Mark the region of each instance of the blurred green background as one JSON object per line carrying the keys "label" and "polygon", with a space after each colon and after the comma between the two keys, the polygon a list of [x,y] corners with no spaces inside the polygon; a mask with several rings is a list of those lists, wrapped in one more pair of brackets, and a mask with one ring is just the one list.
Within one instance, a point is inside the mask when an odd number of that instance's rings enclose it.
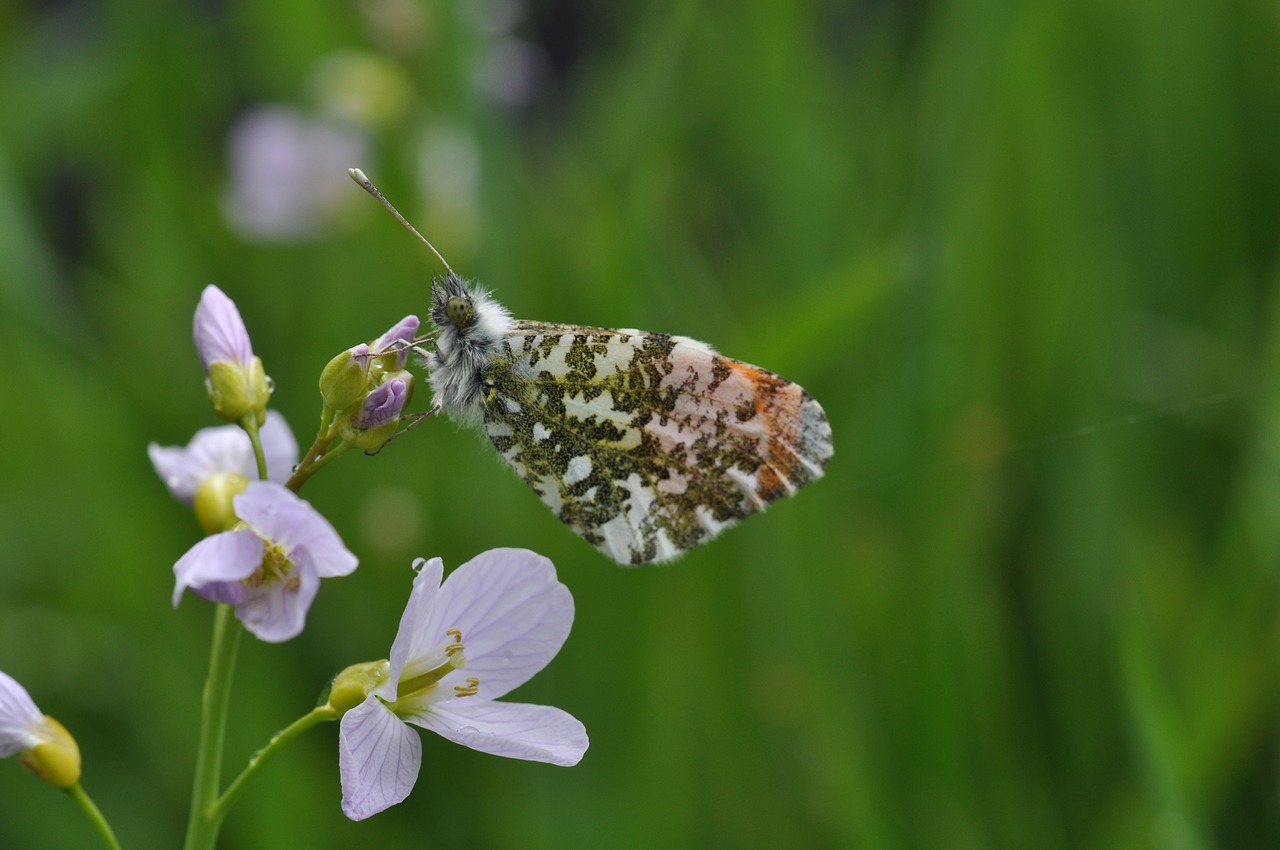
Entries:
{"label": "blurred green background", "polygon": [[[454,847],[1255,847],[1280,845],[1280,616],[1280,355],[1275,296],[1280,242],[1280,9],[1272,0],[628,3],[396,0],[267,3],[49,0],[0,8],[0,470],[0,665],[79,738],[88,788],[130,848],[177,847],[183,830],[212,608],[194,597],[171,609],[172,565],[199,533],[149,468],[146,443],[180,444],[211,423],[189,330],[200,288],[214,281],[236,300],[276,386],[275,401],[305,446],[318,418],[317,373],[330,356],[425,308],[434,259],[344,176],[360,164],[461,272],[487,282],[518,317],[684,333],[801,382],[828,410],[837,451],[824,480],[668,568],[617,569],[563,528],[474,434],[434,420],[374,458],[345,457],[304,489],[363,560],[353,577],[325,582],[302,636],[282,646],[243,641],[227,745],[228,771],[312,703],[329,674],[388,653],[418,555],[441,555],[450,569],[490,546],[526,546],[552,557],[577,600],[576,628],[558,659],[514,698],[562,706],[586,723],[593,746],[573,770],[492,758],[424,736],[424,769],[408,802],[358,825],[340,814],[334,725],[313,730],[269,766],[226,823],[223,848]],[[0,763],[0,848],[94,847],[96,838],[68,801],[8,761]]]}

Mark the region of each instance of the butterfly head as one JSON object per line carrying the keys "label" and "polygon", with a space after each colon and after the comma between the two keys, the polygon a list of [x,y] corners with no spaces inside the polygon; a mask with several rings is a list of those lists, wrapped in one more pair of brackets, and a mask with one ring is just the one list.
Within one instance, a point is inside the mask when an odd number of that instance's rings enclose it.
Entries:
{"label": "butterfly head", "polygon": [[451,271],[443,277],[433,280],[431,316],[440,339],[466,346],[476,346],[488,353],[510,326],[511,322],[510,314],[483,289],[462,279]]}
{"label": "butterfly head", "polygon": [[513,324],[510,314],[483,289],[465,281],[451,271],[433,281],[431,316],[436,329],[433,351],[426,360],[437,403],[452,414],[464,414],[465,418],[474,418],[476,401],[485,394],[480,374],[499,351],[503,338]]}
{"label": "butterfly head", "polygon": [[448,321],[460,330],[465,329],[474,317],[474,301],[467,295],[456,295],[448,298],[445,304]]}
{"label": "butterfly head", "polygon": [[451,272],[444,277],[434,279],[432,289],[432,308],[431,313],[434,324],[442,331],[450,330],[456,333],[465,333],[470,325],[476,321],[476,297],[463,280]]}

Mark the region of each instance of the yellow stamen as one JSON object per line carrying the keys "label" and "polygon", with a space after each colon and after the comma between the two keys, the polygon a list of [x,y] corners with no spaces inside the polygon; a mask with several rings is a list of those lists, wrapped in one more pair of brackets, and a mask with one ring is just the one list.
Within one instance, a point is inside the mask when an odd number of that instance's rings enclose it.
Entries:
{"label": "yellow stamen", "polygon": [[257,569],[248,577],[242,581],[247,587],[255,588],[281,580],[286,590],[296,590],[300,585],[300,578],[290,575],[292,564],[285,552],[275,545],[265,545],[262,560]]}
{"label": "yellow stamen", "polygon": [[464,668],[466,664],[461,630],[455,628],[446,629],[446,635],[452,638],[452,642],[446,643],[437,650],[444,653],[445,657],[444,663],[420,673],[402,678],[398,685],[397,692],[398,699],[431,689],[446,675],[454,670]]}
{"label": "yellow stamen", "polygon": [[458,697],[472,696],[477,694],[480,681],[477,677],[467,677],[467,686],[459,685],[454,685],[455,695]]}

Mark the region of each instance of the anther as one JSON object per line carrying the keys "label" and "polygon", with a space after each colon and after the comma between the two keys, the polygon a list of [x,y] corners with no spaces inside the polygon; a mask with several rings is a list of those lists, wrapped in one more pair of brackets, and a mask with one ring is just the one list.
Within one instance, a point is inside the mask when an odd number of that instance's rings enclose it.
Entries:
{"label": "anther", "polygon": [[456,654],[464,650],[464,646],[462,643],[462,635],[460,630],[456,628],[451,628],[446,630],[446,635],[453,637],[453,643],[446,644],[443,649],[447,657],[451,658]]}

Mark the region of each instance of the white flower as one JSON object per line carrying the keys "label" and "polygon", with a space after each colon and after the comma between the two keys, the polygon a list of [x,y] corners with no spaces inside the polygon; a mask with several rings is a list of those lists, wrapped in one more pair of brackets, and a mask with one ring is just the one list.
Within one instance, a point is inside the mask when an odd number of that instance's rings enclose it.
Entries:
{"label": "white flower", "polygon": [[303,628],[306,613],[317,592],[321,578],[351,574],[359,562],[343,545],[336,531],[311,505],[286,488],[271,482],[252,482],[234,500],[235,513],[246,526],[207,537],[191,548],[174,566],[176,580],[173,601],[175,608],[187,587],[208,600],[236,606],[236,615],[250,632],[266,642],[281,642],[296,636]]}
{"label": "white flower", "polygon": [[433,558],[418,573],[393,646],[385,677],[362,702],[342,716],[339,744],[344,813],[353,820],[363,819],[403,800],[413,788],[421,763],[421,742],[409,723],[481,752],[566,766],[577,764],[589,744],[583,724],[562,710],[547,706],[494,701],[528,680],[554,657],[569,633],[573,617],[573,600],[548,559],[523,549],[497,549],[483,553],[453,572],[441,587],[442,560]]}

